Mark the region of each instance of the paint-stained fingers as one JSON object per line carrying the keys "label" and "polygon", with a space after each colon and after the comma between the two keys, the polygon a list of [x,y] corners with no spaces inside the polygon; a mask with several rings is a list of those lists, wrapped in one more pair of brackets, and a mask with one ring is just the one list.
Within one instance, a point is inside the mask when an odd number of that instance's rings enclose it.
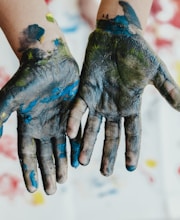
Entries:
{"label": "paint-stained fingers", "polygon": [[138,115],[134,115],[126,117],[125,116],[124,123],[125,130],[126,146],[126,150],[125,154],[126,162],[126,167],[128,171],[133,171],[136,169],[139,157],[140,150],[141,134],[141,127],[140,116]]}
{"label": "paint-stained fingers", "polygon": [[21,166],[23,174],[25,184],[28,191],[33,193],[34,192],[37,190],[38,186],[38,180],[37,167],[36,148],[36,144],[34,139],[28,136],[24,136],[19,134],[18,137],[18,153]]}
{"label": "paint-stained fingers", "polygon": [[81,150],[79,158],[79,162],[83,165],[87,165],[89,163],[94,147],[100,127],[102,121],[102,117],[99,115],[94,115],[90,113],[89,114],[84,131],[84,134],[82,140],[81,146]]}
{"label": "paint-stained fingers", "polygon": [[79,160],[80,150],[81,146],[80,148],[81,136],[81,125],[78,132],[78,133],[76,137],[77,138],[71,139],[70,138],[71,152],[71,166],[75,168],[77,168],[79,165]]}
{"label": "paint-stained fingers", "polygon": [[70,112],[70,113],[67,126],[67,133],[69,137],[70,138],[72,139],[76,137],[78,133],[81,121],[81,119],[87,108],[87,106],[85,102],[80,98],[77,98],[71,111]]}
{"label": "paint-stained fingers", "polygon": [[55,166],[53,158],[53,149],[51,141],[48,139],[40,139],[42,140],[37,140],[37,153],[39,165],[41,172],[43,183],[44,189],[46,193],[46,194],[50,195],[55,193],[57,188],[56,185],[56,175]]}
{"label": "paint-stained fingers", "polygon": [[108,176],[112,174],[113,173],[114,165],[117,154],[120,138],[120,120],[118,121],[111,121],[107,120],[105,124],[105,136],[103,152],[101,164],[101,170],[100,168],[101,173],[105,176]]}
{"label": "paint-stained fingers", "polygon": [[61,135],[63,136],[61,137],[56,138],[53,144],[54,144],[54,154],[56,169],[56,181],[61,184],[65,182],[67,178],[67,170],[68,166],[67,161],[67,154],[66,143],[66,139],[65,135]]}
{"label": "paint-stained fingers", "polygon": [[179,111],[180,111],[180,89],[179,87],[174,80],[168,71],[165,65],[166,64],[161,63],[159,67],[156,75],[155,76],[153,80],[153,83],[158,90],[161,94],[161,95],[165,97],[165,98],[169,103],[172,107]]}

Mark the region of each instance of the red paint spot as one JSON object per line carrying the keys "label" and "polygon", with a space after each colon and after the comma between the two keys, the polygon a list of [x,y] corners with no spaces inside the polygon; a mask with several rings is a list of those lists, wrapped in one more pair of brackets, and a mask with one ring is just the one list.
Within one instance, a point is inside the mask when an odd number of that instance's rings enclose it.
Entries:
{"label": "red paint spot", "polygon": [[167,47],[172,46],[172,42],[173,44],[172,40],[170,40],[163,38],[156,38],[155,41],[155,45],[159,48],[163,47]]}
{"label": "red paint spot", "polygon": [[21,195],[24,193],[24,190],[22,186],[21,185],[21,181],[22,183],[21,179],[16,176],[12,176],[11,174],[5,173],[1,175],[0,176],[0,195],[5,196],[6,196],[10,199],[12,199],[16,197],[14,196]]}
{"label": "red paint spot", "polygon": [[2,154],[4,156],[13,160],[16,160],[17,158],[16,145],[16,139],[13,137],[9,135],[3,135],[0,140],[0,154]]}
{"label": "red paint spot", "polygon": [[180,165],[177,170],[178,175],[180,175]]}
{"label": "red paint spot", "polygon": [[180,28],[180,9],[177,11],[176,11],[173,17],[169,22],[170,24],[177,28]]}
{"label": "red paint spot", "polygon": [[0,88],[2,88],[7,82],[10,78],[10,76],[6,71],[4,67],[0,67]]}
{"label": "red paint spot", "polygon": [[45,0],[46,4],[48,4],[53,1],[51,0]]}
{"label": "red paint spot", "polygon": [[147,171],[147,170],[142,167],[137,168],[140,170],[143,176],[147,179],[150,184],[151,184],[155,183],[155,179],[151,174],[151,173]]}
{"label": "red paint spot", "polygon": [[151,10],[151,14],[154,16],[158,14],[158,13],[162,11],[162,8],[160,4],[159,0],[154,0],[152,6]]}

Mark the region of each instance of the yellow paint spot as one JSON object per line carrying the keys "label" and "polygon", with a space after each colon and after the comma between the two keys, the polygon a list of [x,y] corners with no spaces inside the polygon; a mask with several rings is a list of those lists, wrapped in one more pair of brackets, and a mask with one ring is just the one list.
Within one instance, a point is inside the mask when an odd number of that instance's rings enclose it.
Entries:
{"label": "yellow paint spot", "polygon": [[176,61],[175,64],[175,68],[177,75],[177,82],[180,86],[180,61]]}
{"label": "yellow paint spot", "polygon": [[7,115],[4,111],[1,115],[1,120],[4,120],[6,117]]}
{"label": "yellow paint spot", "polygon": [[32,203],[35,205],[41,205],[45,203],[45,199],[43,194],[41,193],[43,192],[38,191],[34,193],[32,197]]}
{"label": "yellow paint spot", "polygon": [[28,53],[28,60],[29,60],[33,59],[33,55],[31,51]]}
{"label": "yellow paint spot", "polygon": [[46,15],[46,19],[50,22],[54,22],[55,20],[52,14],[51,13],[47,13]]}
{"label": "yellow paint spot", "polygon": [[157,166],[157,161],[156,161],[152,159],[148,159],[148,161],[147,159],[145,163],[148,167],[153,168]]}
{"label": "yellow paint spot", "polygon": [[39,42],[40,40],[40,43],[43,43],[44,39],[44,35],[40,38]]}

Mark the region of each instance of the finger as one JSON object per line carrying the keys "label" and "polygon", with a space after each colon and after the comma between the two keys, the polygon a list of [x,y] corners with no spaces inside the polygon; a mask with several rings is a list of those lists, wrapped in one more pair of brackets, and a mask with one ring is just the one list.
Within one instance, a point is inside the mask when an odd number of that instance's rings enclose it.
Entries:
{"label": "finger", "polygon": [[18,133],[18,153],[21,166],[23,174],[24,180],[26,187],[29,192],[34,192],[37,190],[38,186],[38,180],[37,167],[36,148],[36,144],[34,139],[32,138],[23,136]]}
{"label": "finger", "polygon": [[59,137],[55,139],[54,148],[54,153],[56,169],[56,179],[58,183],[64,183],[66,181],[67,177],[67,167],[68,167],[67,163],[67,159],[66,142],[66,138],[64,134],[62,137]]}
{"label": "finger", "polygon": [[78,133],[81,121],[81,119],[87,108],[87,106],[85,102],[80,98],[77,98],[73,107],[71,111],[70,112],[69,118],[68,120],[67,131],[67,135],[72,139],[76,137]]}
{"label": "finger", "polygon": [[79,160],[80,150],[81,134],[81,126],[80,126],[78,134],[76,137],[77,138],[71,139],[70,138],[71,150],[71,163],[72,167],[77,168],[79,165]]}
{"label": "finger", "polygon": [[126,160],[126,166],[127,170],[132,171],[136,169],[138,161],[140,148],[141,132],[141,125],[139,115],[132,115],[134,116],[125,117],[124,122],[125,131],[126,143],[126,150],[125,154]]}
{"label": "finger", "polygon": [[105,138],[104,143],[103,154],[101,164],[101,168],[100,170],[103,175],[108,176],[112,174],[116,157],[120,139],[120,121],[109,121],[107,120],[105,124]]}
{"label": "finger", "polygon": [[46,139],[38,141],[37,140],[38,145],[37,152],[39,165],[41,172],[44,188],[45,192],[49,195],[54,194],[56,190],[56,180],[55,167],[53,159],[53,153],[52,144],[50,140]]}
{"label": "finger", "polygon": [[84,131],[83,139],[82,140],[82,144],[81,149],[82,147],[80,154],[79,161],[82,165],[86,165],[89,163],[93,150],[97,137],[98,131],[99,133],[101,123],[102,121],[102,117],[98,115],[93,115],[89,114]]}
{"label": "finger", "polygon": [[153,81],[153,82],[155,86],[161,94],[161,95],[165,97],[165,98],[169,103],[172,107],[179,111],[180,111],[180,89],[179,87],[173,79],[169,73],[165,65],[161,60],[161,64],[158,69],[157,73],[154,78]]}

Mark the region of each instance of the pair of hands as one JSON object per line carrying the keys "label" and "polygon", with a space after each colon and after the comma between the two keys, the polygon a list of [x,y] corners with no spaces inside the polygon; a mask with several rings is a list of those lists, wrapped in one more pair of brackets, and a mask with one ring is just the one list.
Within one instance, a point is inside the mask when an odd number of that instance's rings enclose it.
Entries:
{"label": "pair of hands", "polygon": [[[126,140],[126,150],[125,154],[127,170],[132,171],[136,168],[139,156],[141,133],[140,111],[141,107],[141,99],[145,86],[152,83],[172,106],[180,111],[180,92],[178,87],[173,80],[163,63],[151,49],[138,31],[134,32],[129,35],[125,34],[113,33],[102,28],[97,28],[90,36],[80,80],[76,62],[66,50],[66,46],[63,42],[50,55],[38,49],[29,49],[23,55],[20,66],[17,72],[2,89],[0,92],[0,120],[1,134],[2,136],[3,124],[13,111],[17,111],[18,125],[18,154],[26,186],[28,191],[35,192],[38,186],[37,163],[40,167],[45,192],[52,195],[56,190],[56,182],[63,183],[67,177],[66,132],[69,138],[71,147],[71,163],[73,167],[77,167],[80,163],[84,165],[88,164],[90,160],[103,117],[105,118],[105,134],[104,145],[100,170],[102,174],[107,176],[112,174],[119,144],[121,128],[121,119],[124,118],[124,124]],[[81,139],[80,125],[82,116],[88,107],[89,113],[82,138]]]}

